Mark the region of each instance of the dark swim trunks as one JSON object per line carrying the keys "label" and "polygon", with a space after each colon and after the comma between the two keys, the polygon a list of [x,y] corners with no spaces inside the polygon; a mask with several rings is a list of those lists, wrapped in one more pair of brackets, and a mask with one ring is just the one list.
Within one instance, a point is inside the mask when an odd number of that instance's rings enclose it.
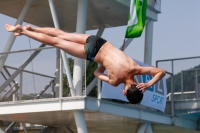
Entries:
{"label": "dark swim trunks", "polygon": [[96,55],[100,49],[107,41],[102,38],[92,35],[88,37],[86,41],[86,43],[84,47],[85,50],[87,55],[87,60],[89,60],[93,61]]}

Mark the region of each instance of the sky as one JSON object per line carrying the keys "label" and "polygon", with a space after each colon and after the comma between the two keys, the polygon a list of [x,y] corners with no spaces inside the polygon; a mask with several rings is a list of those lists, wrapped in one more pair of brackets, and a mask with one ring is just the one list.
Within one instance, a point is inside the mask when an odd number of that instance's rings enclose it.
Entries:
{"label": "sky", "polygon": [[[200,14],[199,16],[200,10],[200,0],[161,0],[161,12],[158,16],[158,21],[154,22],[153,33],[153,42],[152,61],[152,65],[155,66],[156,60],[179,58],[187,57],[200,56]],[[144,62],[144,36],[145,30],[140,38],[135,38],[125,51],[127,55],[135,59]],[[105,30],[102,36],[104,38],[110,42],[118,48],[122,45],[125,33],[126,26],[120,26],[122,27],[108,28]],[[0,53],[2,52],[6,44],[10,34],[6,31],[4,27],[6,23],[14,25],[17,20],[0,14],[0,41],[1,39],[0,48]],[[29,38],[22,36],[17,38],[11,50],[11,51],[16,50],[33,48],[37,48],[41,44],[31,39],[31,43],[29,45]],[[85,32],[88,34],[96,34],[97,30],[94,30]]]}

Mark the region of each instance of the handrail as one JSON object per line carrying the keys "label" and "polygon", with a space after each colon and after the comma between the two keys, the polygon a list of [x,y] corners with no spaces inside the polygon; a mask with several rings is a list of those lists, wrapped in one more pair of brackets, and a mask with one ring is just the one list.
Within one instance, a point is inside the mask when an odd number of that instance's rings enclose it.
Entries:
{"label": "handrail", "polygon": [[[196,92],[194,91],[186,91],[188,92],[183,92],[183,94],[191,94]],[[174,92],[174,96],[176,94],[182,94],[182,92]],[[169,97],[171,94],[172,93],[168,93],[167,97]]]}
{"label": "handrail", "polygon": [[41,48],[37,48],[31,49],[19,50],[15,51],[5,52],[0,53],[0,56],[4,54],[6,54],[17,53],[22,52],[35,51],[47,49],[52,49],[56,47],[45,47]]}

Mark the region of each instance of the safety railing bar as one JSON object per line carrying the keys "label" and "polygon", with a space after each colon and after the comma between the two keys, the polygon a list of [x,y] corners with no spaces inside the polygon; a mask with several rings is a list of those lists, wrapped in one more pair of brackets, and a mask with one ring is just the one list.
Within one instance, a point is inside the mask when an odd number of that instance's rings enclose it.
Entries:
{"label": "safety railing bar", "polygon": [[22,52],[35,51],[42,50],[51,49],[55,48],[54,49],[56,48],[54,47],[49,46],[51,47],[38,48],[30,49],[22,50],[12,51],[8,52],[4,52],[0,53],[0,56],[4,54],[18,53]]}
{"label": "safety railing bar", "polygon": [[200,68],[198,69],[194,69],[182,70],[182,72],[191,71],[196,71],[200,70]]}
{"label": "safety railing bar", "polygon": [[[56,78],[51,76],[50,76],[38,73],[29,71],[27,70],[22,70],[22,72],[25,72],[33,74],[40,76],[51,78]],[[16,70],[19,68],[17,68],[5,65],[4,66],[4,67]]]}
{"label": "safety railing bar", "polygon": [[171,61],[182,60],[189,59],[200,58],[200,56],[197,56],[193,57],[179,58],[170,59],[162,60],[158,60],[155,62],[160,62]]}
{"label": "safety railing bar", "polygon": [[[192,94],[196,92],[194,91],[186,91],[188,92],[183,92],[183,94]],[[182,92],[174,92],[174,95],[182,94]],[[170,93],[168,93],[167,96],[168,97],[172,94]]]}

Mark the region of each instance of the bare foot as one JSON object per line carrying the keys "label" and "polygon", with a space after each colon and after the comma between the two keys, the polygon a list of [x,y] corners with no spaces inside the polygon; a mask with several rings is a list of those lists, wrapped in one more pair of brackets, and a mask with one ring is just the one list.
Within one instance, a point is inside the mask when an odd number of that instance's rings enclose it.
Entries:
{"label": "bare foot", "polygon": [[6,23],[5,27],[7,31],[12,32],[17,32],[18,33],[22,31],[22,27],[19,25],[14,26],[7,24]]}
{"label": "bare foot", "polygon": [[32,31],[32,29],[31,25],[27,24],[25,27],[24,25],[24,29],[31,31]]}

